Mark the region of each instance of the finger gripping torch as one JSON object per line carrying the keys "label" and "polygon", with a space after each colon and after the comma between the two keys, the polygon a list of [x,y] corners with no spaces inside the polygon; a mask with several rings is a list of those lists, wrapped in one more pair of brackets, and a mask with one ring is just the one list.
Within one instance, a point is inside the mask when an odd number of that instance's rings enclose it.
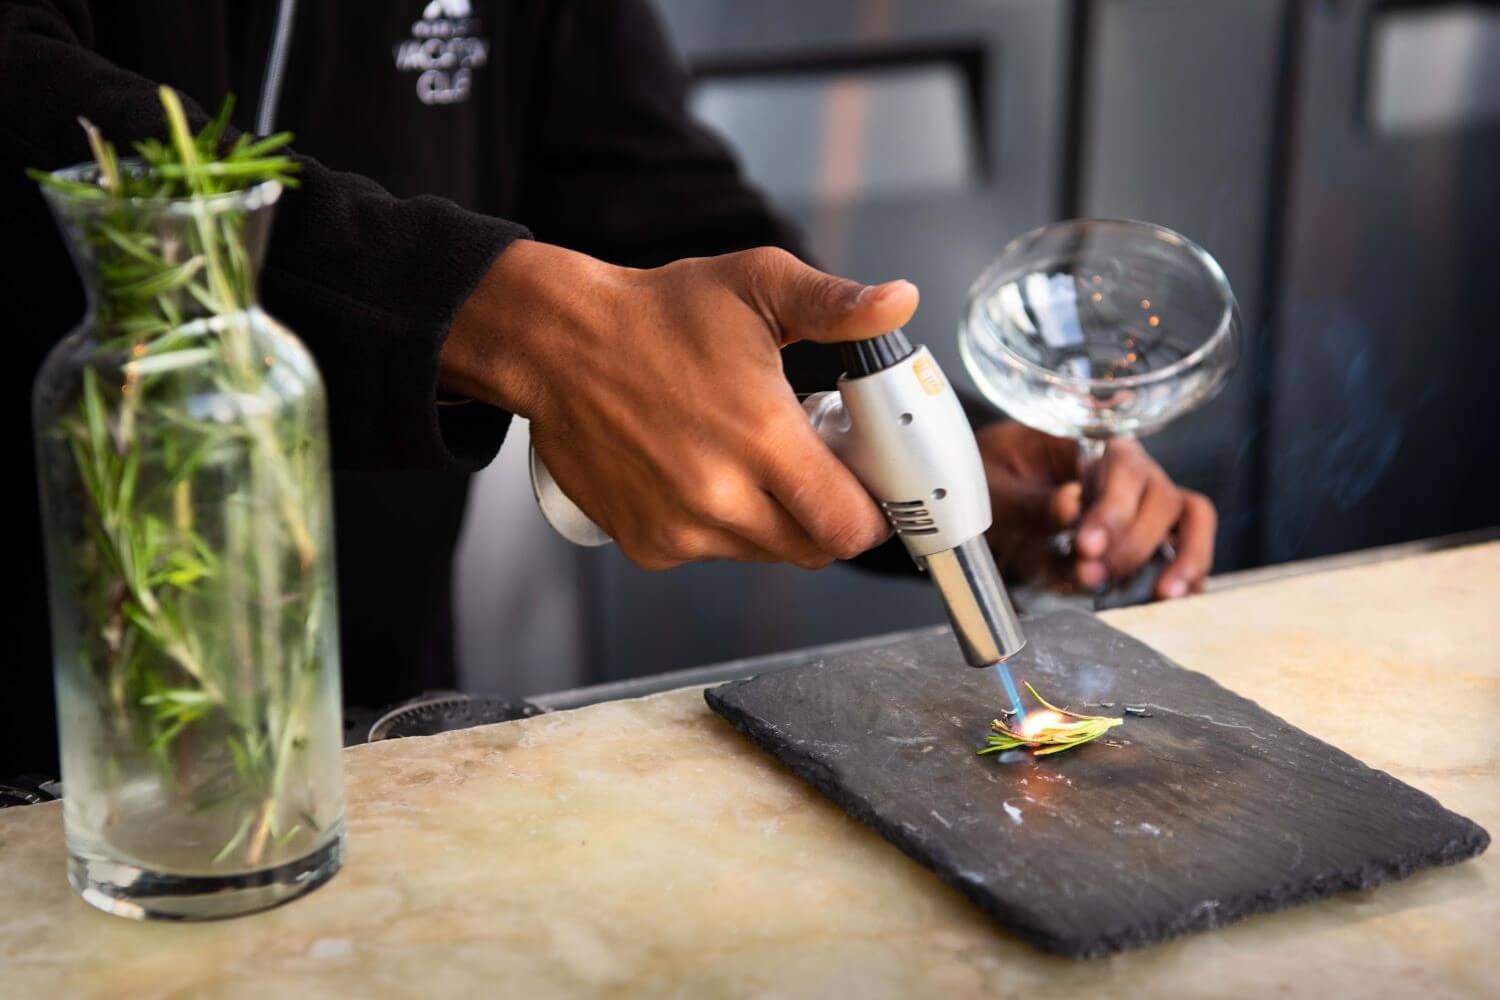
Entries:
{"label": "finger gripping torch", "polygon": [[[817,393],[803,403],[819,436],[856,476],[880,506],[916,564],[928,573],[939,591],[966,662],[980,668],[1002,663],[1019,651],[1026,642],[984,536],[992,520],[987,481],[976,440],[957,396],[926,347],[914,347],[899,329],[875,338],[840,345],[845,369],[835,392]],[[579,545],[600,545],[611,540],[562,491],[533,450],[531,457],[532,484],[541,512],[556,531]]]}

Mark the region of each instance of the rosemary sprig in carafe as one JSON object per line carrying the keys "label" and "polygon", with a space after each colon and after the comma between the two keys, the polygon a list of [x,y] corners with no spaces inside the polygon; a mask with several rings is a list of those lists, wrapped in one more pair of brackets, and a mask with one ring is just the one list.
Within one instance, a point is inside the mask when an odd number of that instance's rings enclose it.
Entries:
{"label": "rosemary sprig in carafe", "polygon": [[[271,182],[294,187],[297,164],[283,152],[290,134],[223,143],[233,100],[194,135],[175,91],[162,87],[167,140],[135,143],[139,161],[126,164],[92,124],[82,121],[98,170],[92,182],[31,170],[35,181],[92,207],[71,217],[94,257],[100,281],[95,307],[104,349],[119,365],[87,365],[76,410],[58,423],[88,497],[89,549],[76,557],[89,568],[81,585],[91,627],[78,654],[119,726],[109,737],[151,757],[166,781],[191,773],[205,757],[232,762],[232,780],[180,782],[194,809],[233,809],[235,822],[213,861],[257,866],[270,846],[319,823],[311,803],[293,823],[277,813],[322,655],[326,580],[319,575],[318,531],[306,520],[322,457],[314,441],[287,441],[274,407],[254,405],[274,359],[256,356],[248,310],[253,306],[255,273],[241,231],[245,216],[212,200]],[[205,473],[226,456],[244,456],[246,480],[222,487],[222,529],[251,565],[225,568],[223,548],[210,543],[198,521]],[[199,413],[170,389],[186,376],[226,400],[244,401],[233,414]],[[141,223],[157,203],[186,211],[186,223],[165,233]],[[216,618],[212,608],[255,605],[256,616]],[[256,683],[246,683],[242,660],[253,649]],[[296,557],[290,569],[277,557],[288,541]]]}

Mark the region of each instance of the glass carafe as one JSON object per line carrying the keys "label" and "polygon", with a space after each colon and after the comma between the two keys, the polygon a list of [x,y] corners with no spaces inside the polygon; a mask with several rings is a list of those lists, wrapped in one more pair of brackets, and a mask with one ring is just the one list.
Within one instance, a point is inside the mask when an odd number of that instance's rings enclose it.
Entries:
{"label": "glass carafe", "polygon": [[[35,381],[34,421],[44,523],[70,880],[91,904],[131,917],[209,918],[264,909],[310,890],[337,872],[343,851],[340,686],[324,389],[305,346],[256,305],[255,285],[279,184],[269,182],[243,191],[198,199],[126,200],[44,189],[83,279],[89,305],[83,323],[55,346]],[[58,176],[91,184],[95,168],[80,166]]]}

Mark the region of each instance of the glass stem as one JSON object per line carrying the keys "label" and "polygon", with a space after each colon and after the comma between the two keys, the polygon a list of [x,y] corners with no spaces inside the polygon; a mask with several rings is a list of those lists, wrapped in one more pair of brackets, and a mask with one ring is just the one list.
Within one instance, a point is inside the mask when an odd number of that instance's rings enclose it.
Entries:
{"label": "glass stem", "polygon": [[1084,437],[1078,439],[1078,474],[1082,489],[1082,507],[1086,511],[1095,498],[1099,468],[1107,449],[1107,441],[1103,439]]}

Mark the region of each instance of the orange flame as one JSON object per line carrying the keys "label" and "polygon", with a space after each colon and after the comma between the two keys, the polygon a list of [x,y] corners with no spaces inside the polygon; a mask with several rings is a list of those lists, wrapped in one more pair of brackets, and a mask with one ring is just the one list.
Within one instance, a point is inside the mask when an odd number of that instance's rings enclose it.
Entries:
{"label": "orange flame", "polygon": [[1020,734],[1026,738],[1033,738],[1045,730],[1067,724],[1071,721],[1059,713],[1051,710],[1039,710],[1028,713],[1021,721],[1019,729]]}

